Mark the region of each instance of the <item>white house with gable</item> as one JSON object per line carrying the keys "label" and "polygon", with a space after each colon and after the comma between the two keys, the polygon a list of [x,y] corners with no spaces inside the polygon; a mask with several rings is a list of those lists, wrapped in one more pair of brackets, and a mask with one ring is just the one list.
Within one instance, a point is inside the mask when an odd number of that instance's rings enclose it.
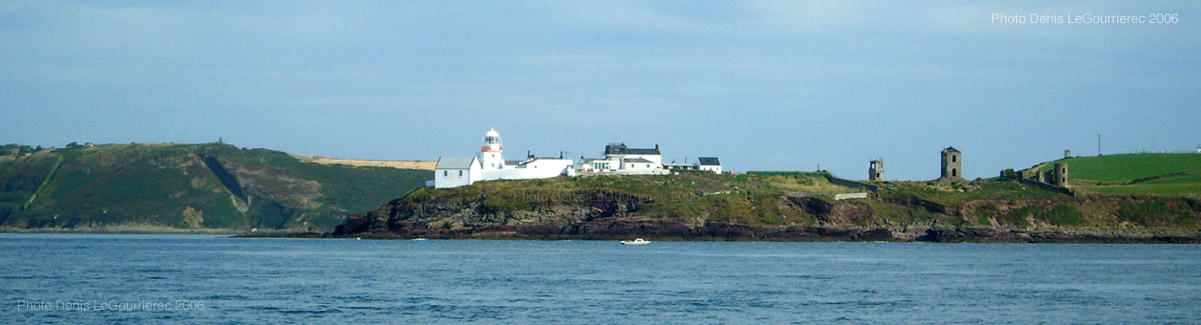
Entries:
{"label": "white house with gable", "polygon": [[718,174],[722,174],[722,167],[720,162],[717,157],[698,157],[696,167],[700,170],[711,171]]}
{"label": "white house with gable", "polygon": [[490,130],[485,135],[480,153],[475,157],[458,158],[444,157],[440,158],[435,168],[434,188],[449,188],[470,185],[478,181],[509,179],[525,179],[548,178],[563,175],[574,176],[574,171],[572,159],[527,156],[527,160],[515,161],[506,161],[503,157],[503,148],[501,138],[495,130]]}
{"label": "white house with gable", "polygon": [[482,168],[479,166],[477,157],[443,157],[438,160],[435,170],[434,188],[446,188],[470,185],[475,181],[480,179]]}

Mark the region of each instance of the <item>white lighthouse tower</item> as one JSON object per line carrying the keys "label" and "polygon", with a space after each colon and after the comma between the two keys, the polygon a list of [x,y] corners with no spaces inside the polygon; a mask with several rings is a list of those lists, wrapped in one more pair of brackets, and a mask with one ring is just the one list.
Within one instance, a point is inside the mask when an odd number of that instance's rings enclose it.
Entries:
{"label": "white lighthouse tower", "polygon": [[505,169],[504,165],[505,163],[502,154],[503,148],[500,136],[494,129],[490,129],[486,134],[483,140],[483,146],[481,147],[480,160],[483,170],[488,170]]}

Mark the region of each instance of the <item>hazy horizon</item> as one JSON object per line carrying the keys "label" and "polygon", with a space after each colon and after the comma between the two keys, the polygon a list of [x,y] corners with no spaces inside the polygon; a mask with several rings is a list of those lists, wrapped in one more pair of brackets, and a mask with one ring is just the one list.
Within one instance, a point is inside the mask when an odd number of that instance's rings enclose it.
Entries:
{"label": "hazy horizon", "polygon": [[[765,2],[717,3],[701,8],[692,2],[516,3],[228,3],[125,2],[119,3],[13,1],[0,3],[0,110],[6,116],[0,142],[60,147],[68,143],[226,142],[242,147],[274,149],[300,155],[389,160],[422,160],[475,155],[484,132],[493,127],[503,136],[508,159],[518,159],[529,150],[539,156],[599,157],[605,143],[624,142],[637,148],[661,145],[665,161],[717,155],[728,170],[814,170],[818,166],[846,178],[865,179],[869,159],[884,158],[887,180],[924,180],[938,177],[940,149],[951,145],[964,152],[964,177],[992,177],[1003,168],[1021,168],[1062,157],[1064,148],[1076,155],[1097,155],[1097,134],[1105,154],[1145,151],[1193,152],[1201,143],[1200,89],[1201,13],[1196,2],[948,3],[937,4]],[[1132,24],[998,23],[994,14],[1027,16],[1178,14],[1174,24]]]}

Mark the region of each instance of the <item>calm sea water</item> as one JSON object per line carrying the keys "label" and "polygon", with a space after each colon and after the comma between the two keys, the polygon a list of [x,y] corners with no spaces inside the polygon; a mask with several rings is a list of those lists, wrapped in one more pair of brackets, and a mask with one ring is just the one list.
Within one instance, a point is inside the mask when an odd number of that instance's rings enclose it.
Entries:
{"label": "calm sea water", "polygon": [[696,242],[658,242],[638,248],[605,241],[388,241],[296,239],[245,239],[189,235],[0,234],[0,321],[89,323],[136,322],[251,322],[556,323],[957,323],[1199,323],[1201,318],[1201,245],[968,244]]}

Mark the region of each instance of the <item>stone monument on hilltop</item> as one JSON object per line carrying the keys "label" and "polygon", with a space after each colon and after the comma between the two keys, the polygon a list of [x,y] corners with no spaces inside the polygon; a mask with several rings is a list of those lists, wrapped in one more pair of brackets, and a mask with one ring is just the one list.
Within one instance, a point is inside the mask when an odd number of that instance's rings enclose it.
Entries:
{"label": "stone monument on hilltop", "polygon": [[962,171],[962,153],[951,145],[941,151],[941,172],[939,180],[942,181],[959,181],[964,180],[961,175]]}

